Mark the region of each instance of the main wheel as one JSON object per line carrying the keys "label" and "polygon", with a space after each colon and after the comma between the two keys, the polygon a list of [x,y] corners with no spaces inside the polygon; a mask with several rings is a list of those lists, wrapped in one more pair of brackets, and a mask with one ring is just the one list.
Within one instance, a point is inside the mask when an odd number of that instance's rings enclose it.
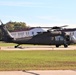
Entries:
{"label": "main wheel", "polygon": [[67,48],[69,46],[66,44],[64,44],[64,47]]}
{"label": "main wheel", "polygon": [[59,46],[60,45],[56,45],[57,49]]}

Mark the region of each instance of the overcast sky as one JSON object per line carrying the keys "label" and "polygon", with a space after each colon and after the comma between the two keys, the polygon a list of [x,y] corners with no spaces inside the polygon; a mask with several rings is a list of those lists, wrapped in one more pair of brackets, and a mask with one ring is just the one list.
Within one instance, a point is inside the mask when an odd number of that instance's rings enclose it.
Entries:
{"label": "overcast sky", "polygon": [[76,27],[76,0],[0,0],[0,19],[5,23],[9,21],[13,21],[24,22],[28,25],[31,26],[56,26],[69,25],[71,27]]}

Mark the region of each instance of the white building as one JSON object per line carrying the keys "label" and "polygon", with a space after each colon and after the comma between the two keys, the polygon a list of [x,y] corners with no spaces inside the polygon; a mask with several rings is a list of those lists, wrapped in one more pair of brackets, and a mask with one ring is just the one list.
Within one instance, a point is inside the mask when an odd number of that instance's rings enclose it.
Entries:
{"label": "white building", "polygon": [[73,32],[75,33],[73,33],[76,38],[76,31]]}
{"label": "white building", "polygon": [[38,34],[38,32],[44,32],[46,30],[42,28],[31,28],[29,29],[25,29],[27,30],[23,31],[11,32],[12,36],[16,38],[26,37],[33,36]]}
{"label": "white building", "polygon": [[[11,32],[12,36],[16,38],[26,37],[33,36],[38,34],[38,32],[43,32],[48,30],[46,29],[45,29],[38,27],[40,28],[31,28],[21,31]],[[64,29],[64,30],[67,34],[74,35],[76,38],[76,29]]]}
{"label": "white building", "polygon": [[63,30],[67,33],[65,34],[70,34],[72,37],[74,35],[76,38],[76,28],[71,28],[73,29],[65,29]]}

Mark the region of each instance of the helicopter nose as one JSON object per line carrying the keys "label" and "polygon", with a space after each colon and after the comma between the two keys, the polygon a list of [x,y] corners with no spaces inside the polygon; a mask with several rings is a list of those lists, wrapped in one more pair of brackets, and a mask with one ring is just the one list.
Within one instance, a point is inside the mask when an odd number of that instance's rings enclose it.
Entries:
{"label": "helicopter nose", "polygon": [[71,37],[73,43],[76,44],[76,37],[74,36]]}

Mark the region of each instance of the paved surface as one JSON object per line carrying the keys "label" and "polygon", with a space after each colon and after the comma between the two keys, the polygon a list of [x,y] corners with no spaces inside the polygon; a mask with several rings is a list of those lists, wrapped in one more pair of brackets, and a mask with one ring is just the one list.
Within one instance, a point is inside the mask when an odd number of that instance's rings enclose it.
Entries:
{"label": "paved surface", "polygon": [[47,70],[43,71],[0,71],[0,75],[76,75],[76,71],[68,70]]}
{"label": "paved surface", "polygon": [[61,46],[58,48],[57,48],[54,46],[48,46],[44,45],[46,46],[27,46],[18,48],[14,48],[13,46],[4,47],[0,47],[0,50],[76,50],[76,46],[70,46],[67,48],[63,48],[65,47]]}

